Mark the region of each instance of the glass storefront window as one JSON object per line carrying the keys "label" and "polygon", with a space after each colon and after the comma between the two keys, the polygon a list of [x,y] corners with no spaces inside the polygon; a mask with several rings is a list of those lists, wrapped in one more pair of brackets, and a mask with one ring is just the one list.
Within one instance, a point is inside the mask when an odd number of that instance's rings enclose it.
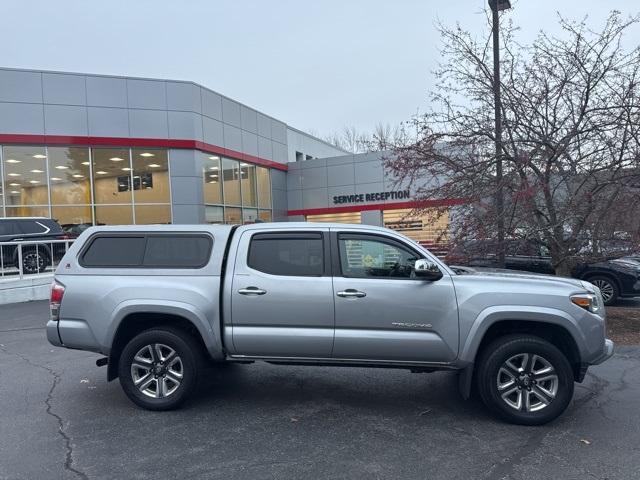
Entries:
{"label": "glass storefront window", "polygon": [[48,163],[51,194],[51,204],[56,205],[82,204],[91,205],[89,148],[67,147],[48,147]]}
{"label": "glass storefront window", "polygon": [[327,214],[315,215],[306,215],[306,222],[327,222],[334,223],[357,224],[361,223],[361,212],[348,212],[346,213]]}
{"label": "glass storefront window", "polygon": [[234,160],[224,158],[222,160],[223,176],[223,187],[225,204],[230,205],[241,205],[240,186],[240,181],[239,162]]}
{"label": "glass storefront window", "polygon": [[63,206],[53,205],[52,208],[51,217],[61,225],[64,230],[77,230],[77,226],[86,226],[93,224],[91,205],[71,206]]}
{"label": "glass storefront window", "polygon": [[46,152],[44,147],[20,146],[4,146],[3,151],[3,173],[5,189],[5,202],[7,206],[30,205],[40,205],[45,207],[46,211],[45,216],[48,216],[49,195],[47,177]]}
{"label": "glass storefront window", "polygon": [[257,209],[250,209],[244,208],[243,211],[243,223],[255,223],[258,218],[258,213]]}
{"label": "glass storefront window", "polygon": [[225,224],[242,224],[242,208],[226,207],[225,206],[224,213]]}
{"label": "glass storefront window", "polygon": [[[134,200],[134,204],[169,204],[170,200],[169,185],[168,160],[167,151],[159,149],[132,149],[133,177],[132,181]],[[145,222],[138,222],[136,214],[136,223],[147,223]]]}
{"label": "glass storefront window", "polygon": [[6,217],[49,217],[49,206],[28,206],[12,207],[6,206]]}
{"label": "glass storefront window", "polygon": [[272,215],[270,210],[260,210],[258,214],[258,217],[260,221],[265,222],[271,222],[272,220]]}
{"label": "glass storefront window", "polygon": [[132,200],[132,180],[129,149],[97,148],[92,148],[94,201],[97,204],[109,205],[107,204],[131,204]]}
{"label": "glass storefront window", "polygon": [[383,211],[383,218],[384,226],[403,234],[421,244],[429,248],[433,248],[446,243],[447,239],[446,235],[448,230],[449,220],[447,212],[442,213],[435,210],[427,210],[417,215],[410,209],[399,209],[395,210],[387,210]]}
{"label": "glass storefront window", "polygon": [[242,196],[242,205],[255,207],[257,204],[256,179],[256,167],[257,166],[245,163],[240,163],[241,186]]}
{"label": "glass storefront window", "polygon": [[218,156],[204,153],[200,156],[202,158],[204,202],[207,204],[223,204],[222,191],[222,184],[220,176],[220,157]]}
{"label": "glass storefront window", "polygon": [[[7,216],[43,216],[53,218],[69,231],[80,231],[87,225],[166,224],[172,221],[168,150],[155,148],[129,148],[54,146],[46,148],[41,146],[1,146],[2,181],[0,185],[0,212],[4,211]],[[238,224],[272,220],[270,174],[270,169],[200,151],[202,166],[205,218],[206,223],[229,223]]]}
{"label": "glass storefront window", "polygon": [[136,224],[171,224],[171,210],[170,205],[142,205],[135,203],[135,220]]}
{"label": "glass storefront window", "polygon": [[271,194],[270,175],[270,171],[268,168],[260,167],[256,167],[257,186],[258,206],[261,208],[271,208]]}
{"label": "glass storefront window", "polygon": [[205,206],[205,222],[211,224],[220,224],[224,223],[223,207],[217,206]]}
{"label": "glass storefront window", "polygon": [[133,216],[132,205],[113,206],[95,206],[95,225],[122,225],[133,224]]}

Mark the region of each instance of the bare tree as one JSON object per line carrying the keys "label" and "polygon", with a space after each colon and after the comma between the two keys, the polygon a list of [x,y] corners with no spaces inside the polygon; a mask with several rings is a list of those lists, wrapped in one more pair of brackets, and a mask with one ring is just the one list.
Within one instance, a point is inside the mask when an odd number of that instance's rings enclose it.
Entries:
{"label": "bare tree", "polygon": [[335,133],[324,138],[328,142],[353,153],[364,153],[374,151],[379,151],[390,150],[397,147],[407,145],[415,140],[415,135],[411,135],[405,125],[397,125],[392,127],[390,124],[377,123],[372,133],[364,132],[357,130],[354,126],[344,127],[339,133]]}
{"label": "bare tree", "polygon": [[[567,274],[587,254],[593,259],[604,252],[596,247],[622,235],[637,240],[640,200],[640,48],[626,51],[621,44],[624,32],[638,21],[638,17],[624,19],[614,10],[600,31],[591,30],[585,22],[575,22],[559,17],[562,35],[557,37],[541,33],[531,45],[519,45],[514,37],[515,27],[509,23],[504,27],[501,65],[502,77],[503,159],[505,203],[504,224],[509,237],[532,239],[548,247],[557,274]],[[395,156],[387,160],[387,165],[398,179],[415,185],[418,199],[464,200],[464,204],[456,207],[451,233],[456,243],[471,238],[492,238],[495,233],[496,215],[493,199],[496,191],[493,110],[493,73],[489,38],[478,41],[458,26],[451,28],[440,25],[444,63],[436,70],[437,87],[432,96],[432,110],[412,120],[419,133],[418,141],[395,150]]]}

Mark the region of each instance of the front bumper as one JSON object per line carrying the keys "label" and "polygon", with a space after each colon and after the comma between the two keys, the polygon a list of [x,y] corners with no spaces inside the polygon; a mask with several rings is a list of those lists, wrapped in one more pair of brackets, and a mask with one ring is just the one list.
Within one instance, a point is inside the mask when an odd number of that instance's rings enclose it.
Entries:
{"label": "front bumper", "polygon": [[601,364],[612,356],[614,352],[614,342],[609,339],[605,339],[604,347],[602,354],[591,362],[589,362],[593,365]]}

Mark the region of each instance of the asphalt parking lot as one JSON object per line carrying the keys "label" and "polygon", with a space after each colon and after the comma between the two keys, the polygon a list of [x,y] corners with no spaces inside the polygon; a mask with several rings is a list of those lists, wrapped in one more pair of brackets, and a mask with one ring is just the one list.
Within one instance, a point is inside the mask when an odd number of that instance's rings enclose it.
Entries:
{"label": "asphalt parking lot", "polygon": [[46,301],[0,306],[0,479],[116,478],[305,479],[335,478],[470,479],[640,479],[640,347],[620,347],[612,360],[591,369],[584,384],[577,385],[574,402],[564,416],[547,426],[526,428],[504,424],[488,416],[478,402],[461,400],[456,389],[456,377],[450,373],[416,374],[399,370],[343,368],[310,368],[261,365],[228,366],[211,372],[197,397],[178,412],[155,413],[140,410],[128,401],[117,382],[106,383],[106,369],[94,366],[97,355],[51,347],[46,341],[43,326],[48,314]]}

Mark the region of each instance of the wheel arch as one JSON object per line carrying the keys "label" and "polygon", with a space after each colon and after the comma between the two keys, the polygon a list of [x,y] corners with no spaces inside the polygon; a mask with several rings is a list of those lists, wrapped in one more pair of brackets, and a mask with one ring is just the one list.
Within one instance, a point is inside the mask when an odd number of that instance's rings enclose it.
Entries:
{"label": "wheel arch", "polygon": [[142,308],[138,305],[136,309],[125,308],[121,310],[109,334],[109,357],[107,377],[109,381],[114,380],[118,374],[118,364],[121,353],[128,341],[143,331],[156,327],[169,327],[180,330],[194,337],[200,346],[203,356],[219,360],[222,356],[222,349],[217,337],[212,334],[211,326],[201,318],[186,310],[179,308],[163,308],[159,305],[149,309]]}
{"label": "wheel arch", "polygon": [[588,281],[596,277],[604,277],[608,279],[613,282],[618,291],[618,295],[620,295],[622,291],[622,286],[618,278],[613,274],[609,272],[601,272],[591,271],[582,275],[581,279]]}
{"label": "wheel arch", "polygon": [[473,325],[461,350],[459,357],[460,364],[465,365],[461,372],[459,387],[464,398],[468,398],[471,391],[474,366],[483,349],[498,337],[509,334],[518,333],[533,335],[548,341],[566,354],[572,367],[575,380],[579,382],[583,380],[584,372],[581,366],[582,353],[580,347],[583,337],[574,320],[566,313],[558,310],[547,308],[523,308],[518,311],[511,305],[502,311],[496,308],[491,308],[479,315]]}

